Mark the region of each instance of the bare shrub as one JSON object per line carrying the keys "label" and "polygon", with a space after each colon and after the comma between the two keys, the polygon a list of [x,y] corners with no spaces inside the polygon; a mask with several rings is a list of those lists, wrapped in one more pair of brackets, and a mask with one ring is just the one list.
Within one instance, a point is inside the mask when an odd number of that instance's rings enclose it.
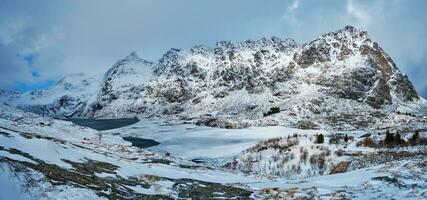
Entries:
{"label": "bare shrub", "polygon": [[318,168],[321,173],[325,168],[327,166],[325,165],[326,161],[326,153],[323,152],[319,154],[314,154],[310,156],[310,164],[311,164],[313,168]]}
{"label": "bare shrub", "polygon": [[305,149],[304,149],[300,156],[300,160],[303,161],[305,162],[303,163],[306,163],[308,156],[308,151]]}
{"label": "bare shrub", "polygon": [[363,146],[368,147],[375,148],[379,146],[372,138],[368,137],[361,140],[362,141],[357,142],[356,146]]}
{"label": "bare shrub", "polygon": [[273,155],[272,158],[274,162],[277,162],[279,159],[279,155]]}
{"label": "bare shrub", "polygon": [[339,157],[343,156],[344,155],[344,151],[341,149],[337,149],[339,150],[335,151],[335,154]]}
{"label": "bare shrub", "polygon": [[330,156],[331,155],[331,151],[328,147],[326,150],[326,156]]}

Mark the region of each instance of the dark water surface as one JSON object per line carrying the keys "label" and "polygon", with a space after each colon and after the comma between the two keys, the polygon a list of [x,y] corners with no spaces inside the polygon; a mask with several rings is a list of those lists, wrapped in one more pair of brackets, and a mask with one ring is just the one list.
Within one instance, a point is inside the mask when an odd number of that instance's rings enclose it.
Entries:
{"label": "dark water surface", "polygon": [[141,148],[146,148],[154,146],[161,144],[160,143],[156,141],[151,139],[147,139],[135,137],[123,137],[123,139],[132,143],[132,145]]}
{"label": "dark water surface", "polygon": [[128,119],[70,119],[69,121],[81,126],[85,126],[99,131],[114,129],[134,124],[140,121],[136,118],[130,118]]}
{"label": "dark water surface", "polygon": [[[70,119],[69,121],[81,126],[85,126],[99,131],[114,129],[122,127],[131,125],[136,123],[140,121],[136,118],[132,118],[128,119]],[[132,143],[132,145],[141,148],[146,148],[160,144],[160,143],[154,140],[135,137],[122,137],[123,139]]]}

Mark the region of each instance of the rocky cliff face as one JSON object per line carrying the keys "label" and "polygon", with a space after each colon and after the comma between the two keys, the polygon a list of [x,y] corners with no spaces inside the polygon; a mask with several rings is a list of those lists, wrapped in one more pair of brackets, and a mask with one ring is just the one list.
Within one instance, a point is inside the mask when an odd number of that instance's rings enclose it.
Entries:
{"label": "rocky cliff face", "polygon": [[[366,32],[348,26],[341,30],[324,35],[306,45],[296,54],[294,59],[301,68],[314,67],[320,68],[321,74],[312,81],[318,85],[324,86],[328,87],[328,93],[339,98],[343,98],[362,101],[375,108],[379,108],[386,104],[391,104],[393,101],[392,96],[394,96],[394,100],[413,101],[419,98],[413,86],[406,76],[402,75],[392,60],[378,45],[369,38]],[[338,73],[330,72],[338,69]]]}
{"label": "rocky cliff face", "polygon": [[[214,47],[196,46],[190,49],[171,49],[156,63],[143,60],[133,53],[113,66],[104,76],[97,92],[88,100],[84,109],[76,111],[81,116],[100,118],[127,117],[139,116],[178,120],[207,125],[233,128],[254,125],[272,125],[279,124],[304,128],[312,128],[316,127],[346,129],[354,129],[377,126],[395,118],[395,113],[424,113],[426,109],[425,100],[420,99],[408,78],[400,72],[392,60],[377,43],[371,40],[365,31],[348,26],[340,30],[323,35],[308,43],[300,45],[291,39],[265,38],[256,41],[250,40],[243,42],[218,42]],[[278,107],[281,111],[272,115],[267,114],[272,107]]]}
{"label": "rocky cliff face", "polygon": [[[375,42],[371,40],[366,32],[347,25],[344,29],[323,35],[304,45],[298,45],[294,40],[274,38],[237,43],[229,42],[219,42],[212,48],[197,46],[188,50],[173,49],[166,53],[154,70],[154,77],[147,87],[145,98],[147,102],[147,113],[159,113],[178,116],[183,119],[211,126],[234,127],[250,125],[281,124],[305,127],[340,127],[344,129],[352,129],[370,127],[385,120],[390,120],[390,113],[399,111],[414,113],[425,109],[409,79],[400,72],[391,59]],[[272,107],[279,107],[282,112],[269,116],[264,116]]]}

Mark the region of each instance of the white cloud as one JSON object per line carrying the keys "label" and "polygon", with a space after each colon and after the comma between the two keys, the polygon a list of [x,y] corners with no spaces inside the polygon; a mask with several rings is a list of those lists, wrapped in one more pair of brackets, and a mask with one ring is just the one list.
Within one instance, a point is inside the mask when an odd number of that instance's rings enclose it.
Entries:
{"label": "white cloud", "polygon": [[288,11],[291,12],[292,12],[298,8],[299,4],[299,0],[294,0],[292,4],[288,6]]}

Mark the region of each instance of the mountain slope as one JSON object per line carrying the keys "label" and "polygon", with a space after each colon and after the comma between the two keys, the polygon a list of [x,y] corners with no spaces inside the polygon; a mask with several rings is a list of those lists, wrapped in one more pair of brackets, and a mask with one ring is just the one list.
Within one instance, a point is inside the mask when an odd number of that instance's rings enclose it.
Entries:
{"label": "mountain slope", "polygon": [[116,64],[105,73],[101,82],[100,87],[96,95],[91,101],[90,107],[87,108],[84,112],[85,116],[97,118],[101,117],[104,118],[116,118],[125,117],[131,115],[137,115],[140,111],[137,105],[141,103],[146,84],[148,83],[152,75],[152,69],[154,64],[148,61],[141,59],[134,51],[130,55],[116,63]]}

